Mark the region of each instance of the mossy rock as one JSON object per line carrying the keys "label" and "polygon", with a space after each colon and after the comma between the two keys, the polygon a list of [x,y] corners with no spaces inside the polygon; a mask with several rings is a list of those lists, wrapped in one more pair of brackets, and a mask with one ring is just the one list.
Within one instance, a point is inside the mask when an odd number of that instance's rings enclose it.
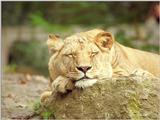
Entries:
{"label": "mossy rock", "polygon": [[143,119],[160,119],[160,86],[160,80],[158,79],[149,79],[137,80],[137,78],[133,77],[122,77],[118,78],[108,79],[99,80],[99,82],[94,85],[93,86],[86,89],[76,89],[71,92],[67,94],[62,94],[56,93],[49,98],[47,103],[46,106],[50,108],[54,111],[55,118],[58,119],[136,119],[134,120]]}

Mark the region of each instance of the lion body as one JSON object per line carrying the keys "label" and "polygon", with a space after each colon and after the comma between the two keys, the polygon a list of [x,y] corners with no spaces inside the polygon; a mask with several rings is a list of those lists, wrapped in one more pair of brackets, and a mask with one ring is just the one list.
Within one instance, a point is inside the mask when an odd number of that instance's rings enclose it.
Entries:
{"label": "lion body", "polygon": [[[58,47],[53,43],[59,39],[57,37],[54,42],[55,36],[49,38],[48,43],[49,49],[54,49],[54,52],[51,57],[48,64],[49,68],[49,72],[51,77],[51,88],[58,90],[56,91],[64,92],[68,89],[73,89],[75,86],[78,87],[84,88],[92,85],[102,78],[110,78],[114,76],[124,75],[127,76],[131,74],[136,70],[142,70],[139,72],[142,76],[147,73],[160,78],[160,55],[139,50],[127,47],[124,46],[115,41],[111,33],[105,32],[103,30],[96,29],[89,31],[75,34],[71,36],[66,38],[63,42],[57,44],[62,47]],[[81,66],[90,66],[91,69],[84,73]],[[56,46],[56,49],[53,48]]]}
{"label": "lion body", "polygon": [[[115,43],[116,48],[118,49],[116,53],[120,56],[120,59],[116,62],[118,62],[117,66],[119,69],[120,65],[122,69],[123,67],[123,70],[128,71],[130,71],[127,73],[129,73],[135,70],[136,69],[142,69],[151,73],[155,76],[158,77],[160,77],[160,55],[159,55],[152,53],[139,50],[127,47],[124,46],[118,43]],[[114,71],[116,71],[116,67],[115,66]]]}

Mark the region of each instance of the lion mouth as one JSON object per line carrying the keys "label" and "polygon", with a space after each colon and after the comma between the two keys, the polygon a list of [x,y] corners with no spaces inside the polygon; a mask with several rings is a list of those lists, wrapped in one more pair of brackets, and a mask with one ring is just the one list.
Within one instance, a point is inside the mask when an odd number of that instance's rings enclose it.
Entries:
{"label": "lion mouth", "polygon": [[90,79],[91,80],[91,78],[89,78],[89,77],[85,75],[85,76],[77,80],[76,81],[76,82],[82,80],[86,79]]}
{"label": "lion mouth", "polygon": [[96,83],[97,81],[97,79],[86,77],[88,76],[85,76],[75,81],[75,87],[84,89],[85,88],[89,87]]}

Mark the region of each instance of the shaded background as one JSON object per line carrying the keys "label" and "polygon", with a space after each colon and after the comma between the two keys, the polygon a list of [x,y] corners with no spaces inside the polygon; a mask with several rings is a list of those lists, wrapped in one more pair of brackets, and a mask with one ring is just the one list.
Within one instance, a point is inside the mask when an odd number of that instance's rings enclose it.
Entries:
{"label": "shaded background", "polygon": [[98,2],[94,2],[2,2],[2,41],[3,57],[4,72],[9,73],[13,73],[18,72],[30,74],[40,74],[48,76],[48,72],[47,65],[49,57],[48,51],[47,47],[45,43],[47,39],[49,33],[59,34],[60,36],[65,37],[77,32],[88,30],[96,28],[101,28],[111,32],[115,35],[115,39],[121,43],[127,46],[144,50],[156,53],[159,53],[159,14],[160,8],[157,2]]}

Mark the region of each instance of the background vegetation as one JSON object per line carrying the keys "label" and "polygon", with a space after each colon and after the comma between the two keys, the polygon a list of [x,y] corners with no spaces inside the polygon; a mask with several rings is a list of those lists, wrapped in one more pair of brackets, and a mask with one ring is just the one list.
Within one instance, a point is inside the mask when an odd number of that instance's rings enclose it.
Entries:
{"label": "background vegetation", "polygon": [[[82,30],[100,27],[105,29],[113,27],[115,29],[120,28],[124,24],[128,26],[127,31],[131,31],[130,26],[135,26],[135,30],[139,26],[143,25],[150,15],[151,8],[154,2],[100,2],[93,2],[2,2],[2,29],[6,27],[24,26],[28,26],[32,28],[37,27],[43,29],[46,33],[53,32],[59,33],[63,35],[69,35],[78,30]],[[17,41],[11,46],[11,50],[9,56],[9,69],[7,66],[7,71],[13,70],[17,71],[20,66],[25,66],[30,67],[36,71],[36,73],[40,73],[46,75],[48,74],[47,68],[47,64],[49,57],[48,53],[47,48],[44,44],[45,41],[39,41],[35,39],[31,39],[30,41],[23,41],[15,40]],[[148,42],[152,36],[146,36],[142,38],[140,34],[136,34],[136,36],[126,35],[126,30],[120,29],[115,35],[117,41],[125,45],[149,51],[158,52],[160,46],[153,44],[148,44]],[[139,45],[137,40],[144,41]]]}
{"label": "background vegetation", "polygon": [[[46,23],[42,25],[53,24],[59,24],[68,26],[76,24],[86,26],[101,24],[107,26],[115,24],[126,23],[140,22],[144,22],[145,19],[149,9],[150,8],[152,3],[150,2],[100,2],[96,1],[94,2],[4,2],[2,8],[2,10],[4,10],[2,15],[3,19],[2,24],[5,25],[17,25],[24,24],[28,25],[29,21],[30,22],[36,25],[42,22],[44,18],[46,21]],[[31,17],[33,21],[30,21],[30,17]]]}

